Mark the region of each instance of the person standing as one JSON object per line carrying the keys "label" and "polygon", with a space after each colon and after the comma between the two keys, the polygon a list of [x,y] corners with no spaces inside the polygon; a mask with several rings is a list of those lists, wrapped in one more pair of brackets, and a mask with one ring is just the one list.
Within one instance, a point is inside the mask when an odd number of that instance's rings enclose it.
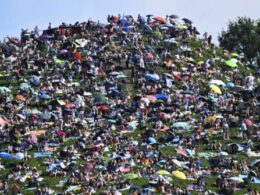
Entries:
{"label": "person standing", "polygon": [[224,121],[223,126],[223,139],[225,140],[229,140],[229,126],[227,122],[228,121]]}

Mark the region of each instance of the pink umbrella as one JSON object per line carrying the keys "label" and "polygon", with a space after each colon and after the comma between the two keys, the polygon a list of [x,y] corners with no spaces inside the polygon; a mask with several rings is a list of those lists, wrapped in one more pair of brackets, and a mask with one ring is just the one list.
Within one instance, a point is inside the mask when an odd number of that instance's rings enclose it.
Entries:
{"label": "pink umbrella", "polygon": [[9,122],[1,117],[0,118],[0,126],[5,126],[3,125],[9,124]]}
{"label": "pink umbrella", "polygon": [[152,102],[154,102],[158,99],[153,95],[149,95],[145,97],[150,100]]}
{"label": "pink umbrella", "polygon": [[75,106],[75,104],[71,103],[69,103],[65,105],[65,108],[69,108],[68,109],[76,107]]}
{"label": "pink umbrella", "polygon": [[252,120],[248,119],[244,119],[245,124],[250,127],[254,126],[253,125],[253,124]]}
{"label": "pink umbrella", "polygon": [[179,147],[177,148],[176,149],[177,153],[182,155],[186,157],[188,157],[188,154],[187,153],[183,148]]}
{"label": "pink umbrella", "polygon": [[121,167],[119,168],[120,172],[125,173],[126,173],[130,172],[130,168],[128,167]]}

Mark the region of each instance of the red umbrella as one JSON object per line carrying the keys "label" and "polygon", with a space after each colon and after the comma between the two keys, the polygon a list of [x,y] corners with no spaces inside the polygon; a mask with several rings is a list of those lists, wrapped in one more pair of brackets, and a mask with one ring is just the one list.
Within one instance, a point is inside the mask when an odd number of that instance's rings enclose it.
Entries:
{"label": "red umbrella", "polygon": [[155,16],[157,17],[153,17],[154,20],[162,24],[165,23],[165,19],[159,16]]}
{"label": "red umbrella", "polygon": [[56,135],[59,137],[65,137],[66,136],[66,132],[62,131],[63,130],[58,130],[57,132],[56,130]]}
{"label": "red umbrella", "polygon": [[109,108],[105,105],[101,105],[97,107],[99,108],[98,109],[102,111],[109,110]]}
{"label": "red umbrella", "polygon": [[245,124],[250,127],[254,126],[253,125],[253,124],[252,120],[248,119],[244,119]]}
{"label": "red umbrella", "polygon": [[71,103],[67,103],[65,106],[65,108],[69,108],[68,109],[76,107],[75,106],[75,104]]}

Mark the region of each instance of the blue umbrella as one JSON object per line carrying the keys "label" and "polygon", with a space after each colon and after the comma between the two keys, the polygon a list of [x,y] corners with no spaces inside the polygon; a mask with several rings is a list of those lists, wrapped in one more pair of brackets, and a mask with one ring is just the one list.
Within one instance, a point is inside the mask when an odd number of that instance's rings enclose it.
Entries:
{"label": "blue umbrella", "polygon": [[145,24],[145,29],[149,31],[150,32],[152,32],[153,31],[151,27],[147,24]]}
{"label": "blue umbrella", "polygon": [[141,16],[140,16],[138,20],[140,23],[144,24],[145,22],[145,18]]}
{"label": "blue umbrella", "polygon": [[232,82],[228,82],[227,84],[226,82],[226,87],[229,88],[234,87],[236,85]]}
{"label": "blue umbrella", "polygon": [[146,80],[147,79],[149,81],[156,81],[154,82],[159,81],[159,78],[155,77],[156,76],[149,74],[147,74],[144,76]]}
{"label": "blue umbrella", "polygon": [[14,157],[10,154],[5,152],[4,152],[0,152],[0,158],[7,159]]}
{"label": "blue umbrella", "polygon": [[162,100],[166,102],[168,101],[168,97],[166,95],[162,94],[155,94],[155,97],[158,99]]}
{"label": "blue umbrella", "polygon": [[127,25],[127,23],[128,23],[126,19],[120,19],[118,22],[118,24]]}
{"label": "blue umbrella", "polygon": [[153,144],[157,143],[156,139],[152,137],[150,137],[148,138],[149,144]]}
{"label": "blue umbrella", "polygon": [[40,98],[45,99],[50,99],[50,96],[48,94],[44,93],[41,93],[39,94]]}
{"label": "blue umbrella", "polygon": [[126,26],[121,29],[124,31],[129,32],[130,30],[131,29],[127,26]]}

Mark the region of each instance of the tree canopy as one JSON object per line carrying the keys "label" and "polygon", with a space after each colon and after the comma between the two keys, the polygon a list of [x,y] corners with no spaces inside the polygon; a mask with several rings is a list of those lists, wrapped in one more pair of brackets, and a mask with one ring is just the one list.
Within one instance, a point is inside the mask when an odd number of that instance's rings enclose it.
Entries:
{"label": "tree canopy", "polygon": [[227,30],[222,30],[218,38],[220,43],[221,48],[240,53],[244,53],[245,59],[245,60],[251,64],[255,61],[259,61],[260,57],[260,20],[254,20],[250,18],[246,17],[240,17],[235,21],[230,21],[228,24]]}

